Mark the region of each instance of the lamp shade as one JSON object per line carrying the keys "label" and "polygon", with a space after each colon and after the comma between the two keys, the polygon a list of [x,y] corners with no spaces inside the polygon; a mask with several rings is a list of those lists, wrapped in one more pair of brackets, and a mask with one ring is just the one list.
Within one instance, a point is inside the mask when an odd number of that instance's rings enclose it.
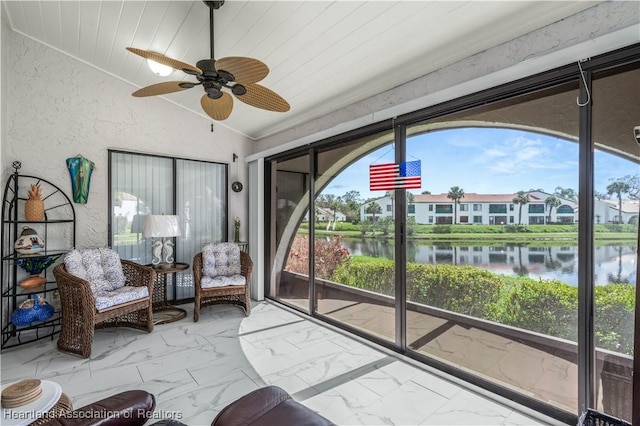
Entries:
{"label": "lamp shade", "polygon": [[174,237],[181,236],[179,221],[179,217],[175,215],[146,215],[143,233],[143,237],[150,237],[154,238],[163,237]]}

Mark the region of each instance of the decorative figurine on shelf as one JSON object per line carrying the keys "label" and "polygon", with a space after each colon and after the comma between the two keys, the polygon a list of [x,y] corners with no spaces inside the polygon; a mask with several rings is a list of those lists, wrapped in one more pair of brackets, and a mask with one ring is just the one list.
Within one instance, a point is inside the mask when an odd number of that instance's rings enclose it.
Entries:
{"label": "decorative figurine on shelf", "polygon": [[89,190],[92,171],[95,169],[95,164],[90,160],[80,155],[65,159],[70,175],[74,202],[81,204],[86,204],[88,200]]}
{"label": "decorative figurine on shelf", "polygon": [[44,211],[44,203],[41,197],[41,188],[39,184],[32,184],[28,192],[28,198],[25,203],[25,219],[28,221],[41,221],[45,218]]}
{"label": "decorative figurine on shelf", "polygon": [[41,252],[45,247],[45,243],[43,239],[38,235],[34,229],[28,227],[24,227],[19,237],[15,242],[14,247],[17,252],[21,254],[33,254]]}
{"label": "decorative figurine on shelf", "polygon": [[57,254],[55,255],[47,255],[39,256],[21,257],[14,259],[14,263],[16,264],[30,274],[30,276],[18,284],[25,289],[33,289],[41,286],[47,282],[46,278],[39,276],[43,271],[59,258],[63,254]]}
{"label": "decorative figurine on shelf", "polygon": [[234,241],[235,243],[239,243],[240,241],[240,224],[241,226],[240,218],[238,217],[236,217],[234,221]]}
{"label": "decorative figurine on shelf", "polygon": [[14,312],[12,313],[11,320],[14,325],[18,327],[26,326],[37,321],[45,321],[53,316],[54,312],[54,308],[43,299],[39,299],[38,295],[33,294],[32,297],[22,302]]}

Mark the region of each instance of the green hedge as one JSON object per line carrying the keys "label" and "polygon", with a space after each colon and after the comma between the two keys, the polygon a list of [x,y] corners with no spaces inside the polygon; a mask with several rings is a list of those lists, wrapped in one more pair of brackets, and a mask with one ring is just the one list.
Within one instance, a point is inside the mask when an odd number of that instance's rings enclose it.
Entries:
{"label": "green hedge", "polygon": [[[573,233],[577,232],[577,224],[549,225],[475,225],[467,224],[445,225],[429,225],[421,224],[416,226],[416,232],[424,234],[491,234],[514,233]],[[603,232],[606,230],[603,225]],[[608,230],[605,232],[612,232]]]}
{"label": "green hedge", "polygon": [[[528,278],[494,274],[486,270],[470,266],[436,265],[407,263],[407,296],[410,301],[488,320],[560,338],[577,341],[577,333],[578,289],[558,280],[545,281]],[[626,282],[595,287],[595,316],[596,346],[622,353],[632,354],[635,296],[635,286]],[[336,269],[333,281],[389,296],[395,296],[395,266],[392,260],[360,256],[353,256],[348,266],[342,265]]]}
{"label": "green hedge", "polygon": [[624,283],[615,283],[602,286],[596,286],[594,295],[595,301],[595,326],[596,342],[597,346],[623,353],[633,354],[634,317],[635,295],[636,288],[632,284]]}
{"label": "green hedge", "polygon": [[478,269],[470,266],[432,265],[409,263],[407,267],[407,280],[409,284],[407,292],[408,299],[412,301],[459,313],[482,318],[486,317],[486,307],[497,302],[502,284],[498,276],[487,271]]}
{"label": "green hedge", "polygon": [[[557,233],[578,233],[578,223],[574,224],[527,225],[475,225],[467,224],[445,225],[436,225],[414,224],[411,229],[416,233],[421,234],[494,234],[517,233],[536,233],[540,234]],[[594,226],[595,233],[637,233],[638,229],[636,225],[623,224],[598,224]],[[362,231],[363,223],[354,223],[346,222],[336,222],[335,231],[352,232],[360,233]],[[327,222],[315,222],[315,230],[326,230]],[[299,225],[301,229],[308,229],[308,222],[303,222]],[[381,227],[382,223],[376,223],[376,230]],[[363,226],[370,226],[372,222],[365,222]],[[372,230],[368,228],[368,233]]]}
{"label": "green hedge", "polygon": [[556,280],[550,281],[539,281],[528,278],[519,277],[510,285],[505,285],[498,302],[488,308],[488,319],[504,324],[574,341],[577,341],[577,315],[578,307],[577,288]]}

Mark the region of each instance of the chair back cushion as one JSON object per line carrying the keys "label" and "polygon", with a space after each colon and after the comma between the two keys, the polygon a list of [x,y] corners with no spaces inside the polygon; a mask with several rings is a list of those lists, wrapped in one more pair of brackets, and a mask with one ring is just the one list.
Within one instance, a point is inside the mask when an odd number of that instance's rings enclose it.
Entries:
{"label": "chair back cushion", "polygon": [[234,243],[221,242],[223,243],[209,243],[204,245],[202,250],[203,262],[203,275],[212,278],[220,276],[228,276],[237,275],[241,273],[240,256],[240,250],[238,245]]}
{"label": "chair back cushion", "polygon": [[88,281],[94,294],[105,291],[111,291],[119,289],[123,287],[125,283],[125,278],[119,256],[117,252],[108,248],[79,249],[72,250],[65,255],[64,261],[67,272],[77,277]]}

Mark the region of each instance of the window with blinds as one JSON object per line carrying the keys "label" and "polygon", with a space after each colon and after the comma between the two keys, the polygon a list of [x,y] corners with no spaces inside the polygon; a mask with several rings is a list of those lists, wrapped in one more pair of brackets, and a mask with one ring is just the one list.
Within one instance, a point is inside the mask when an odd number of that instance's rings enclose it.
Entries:
{"label": "window with blinds", "polygon": [[[144,217],[148,214],[162,214],[179,215],[182,236],[174,238],[175,250],[175,261],[191,264],[194,256],[206,242],[227,241],[227,186],[228,172],[226,164],[114,151],[109,151],[110,220],[109,227],[110,246],[124,258],[143,264],[150,264],[152,260],[152,238],[143,238]],[[193,281],[191,268],[176,275],[176,285],[167,285],[167,297],[172,301],[193,298]]]}

